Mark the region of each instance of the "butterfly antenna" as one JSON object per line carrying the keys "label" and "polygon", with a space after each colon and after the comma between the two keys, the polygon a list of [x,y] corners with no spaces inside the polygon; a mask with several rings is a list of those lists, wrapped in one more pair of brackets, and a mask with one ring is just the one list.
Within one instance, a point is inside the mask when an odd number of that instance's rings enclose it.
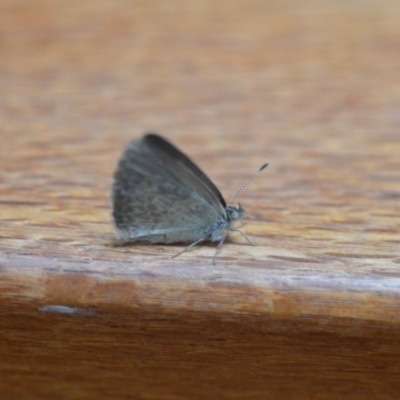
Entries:
{"label": "butterfly antenna", "polygon": [[231,205],[233,205],[235,201],[241,193],[255,177],[257,177],[260,172],[265,169],[268,165],[268,162],[260,167],[258,171],[257,171],[249,178],[247,180],[237,192],[233,198],[230,204]]}

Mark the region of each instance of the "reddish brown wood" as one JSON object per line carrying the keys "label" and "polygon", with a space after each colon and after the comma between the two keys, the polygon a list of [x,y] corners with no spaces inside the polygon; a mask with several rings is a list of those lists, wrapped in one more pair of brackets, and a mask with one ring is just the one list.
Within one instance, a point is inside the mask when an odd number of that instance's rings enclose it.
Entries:
{"label": "reddish brown wood", "polygon": [[[0,163],[0,392],[5,399],[323,399],[398,399],[400,395],[400,125],[399,114],[400,50],[400,8],[394,0],[367,3],[271,1],[113,2],[44,1],[22,2],[0,1],[0,120],[1,134]],[[213,267],[214,246],[206,245],[171,260],[181,246],[115,246],[110,216],[109,193],[115,164],[128,141],[148,130],[161,132],[186,152],[213,180],[229,200],[247,177],[266,161],[271,165],[250,185],[240,199],[247,211],[243,229],[258,246],[248,246],[240,235],[232,235]]]}

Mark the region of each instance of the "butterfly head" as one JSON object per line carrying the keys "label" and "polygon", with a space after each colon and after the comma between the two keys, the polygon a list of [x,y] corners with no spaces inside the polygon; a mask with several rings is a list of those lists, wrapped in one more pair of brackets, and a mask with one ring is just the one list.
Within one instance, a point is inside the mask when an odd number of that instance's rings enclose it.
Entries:
{"label": "butterfly head", "polygon": [[235,207],[230,205],[226,207],[227,216],[227,220],[228,222],[232,222],[238,220],[240,220],[243,216],[245,212],[244,208],[239,204],[238,203],[238,207]]}

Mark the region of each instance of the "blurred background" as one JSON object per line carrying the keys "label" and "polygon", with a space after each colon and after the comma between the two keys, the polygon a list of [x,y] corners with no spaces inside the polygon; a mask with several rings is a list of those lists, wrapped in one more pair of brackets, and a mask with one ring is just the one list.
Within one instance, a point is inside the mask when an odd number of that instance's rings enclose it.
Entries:
{"label": "blurred background", "polygon": [[[300,211],[306,202],[316,207],[321,195],[337,205],[350,194],[354,203],[363,202],[366,196],[373,200],[388,192],[393,198],[392,184],[399,179],[400,75],[400,3],[396,1],[272,0],[197,1],[57,0],[0,0],[0,111],[2,169],[11,178],[2,189],[22,190],[17,182],[29,177],[23,188],[26,192],[46,193],[58,198],[89,198],[105,209],[109,208],[107,195],[116,163],[124,147],[131,139],[149,131],[155,131],[169,138],[197,162],[229,198],[249,175],[265,162],[270,162],[265,178],[251,184],[265,194],[253,208]],[[62,171],[63,178],[51,176],[53,169]],[[246,197],[259,192],[248,189]],[[345,212],[358,212],[353,207]]]}

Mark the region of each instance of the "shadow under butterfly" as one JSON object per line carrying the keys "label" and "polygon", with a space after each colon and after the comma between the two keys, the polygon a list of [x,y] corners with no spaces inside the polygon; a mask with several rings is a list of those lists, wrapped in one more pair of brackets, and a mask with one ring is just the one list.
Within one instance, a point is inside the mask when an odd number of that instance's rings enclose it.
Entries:
{"label": "shadow under butterfly", "polygon": [[163,244],[176,243],[191,243],[173,257],[175,257],[204,241],[218,242],[213,259],[214,265],[218,253],[229,231],[239,231],[251,245],[252,243],[245,233],[231,225],[244,216],[244,209],[239,203],[238,207],[232,206],[238,196],[251,180],[269,165],[265,164],[249,178],[236,194],[228,206],[220,192],[214,184],[189,158],[161,136],[150,133],[130,143],[120,159],[117,170],[114,175],[114,182],[112,190],[113,214],[118,239],[120,244],[137,241]]}

